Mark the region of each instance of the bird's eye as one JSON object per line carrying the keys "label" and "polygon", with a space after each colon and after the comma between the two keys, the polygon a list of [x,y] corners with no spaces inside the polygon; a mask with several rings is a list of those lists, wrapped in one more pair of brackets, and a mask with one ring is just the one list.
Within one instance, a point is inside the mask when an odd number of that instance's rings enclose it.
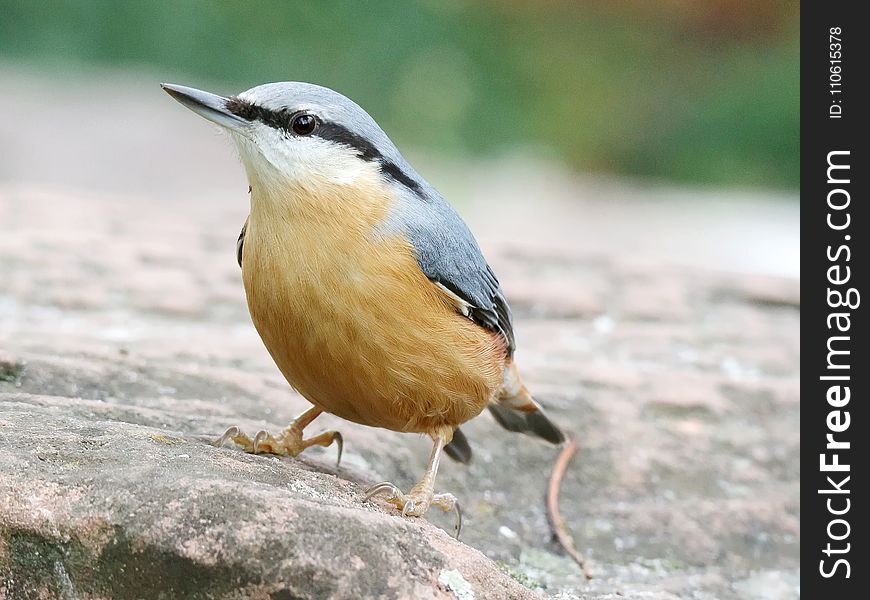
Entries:
{"label": "bird's eye", "polygon": [[291,124],[291,128],[294,133],[298,135],[308,135],[313,132],[317,124],[316,117],[310,114],[300,114],[292,118]]}

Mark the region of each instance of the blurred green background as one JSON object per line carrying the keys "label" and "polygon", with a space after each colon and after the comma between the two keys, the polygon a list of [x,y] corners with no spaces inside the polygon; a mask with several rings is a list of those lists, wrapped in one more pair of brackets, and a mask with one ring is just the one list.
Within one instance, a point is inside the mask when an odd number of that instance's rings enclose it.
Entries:
{"label": "blurred green background", "polygon": [[703,184],[759,186],[793,190],[799,186],[799,2],[726,0],[502,1],[339,2],[263,0],[255,2],[216,2],[173,0],[127,1],[69,1],[0,0],[0,60],[51,70],[94,65],[153,71],[165,79],[193,84],[214,83],[218,92],[229,93],[274,80],[303,80],[323,84],[349,95],[367,109],[398,142],[484,156],[507,152],[518,146],[554,155],[578,171],[624,174]]}

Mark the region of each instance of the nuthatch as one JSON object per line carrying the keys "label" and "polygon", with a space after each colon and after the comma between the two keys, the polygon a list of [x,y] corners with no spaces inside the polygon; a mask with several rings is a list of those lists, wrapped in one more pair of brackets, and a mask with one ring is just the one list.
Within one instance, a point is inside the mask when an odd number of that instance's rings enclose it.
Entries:
{"label": "nuthatch", "polygon": [[311,445],[327,446],[343,438],[334,430],[305,439],[302,430],[324,411],[367,426],[427,434],[435,441],[425,476],[406,494],[387,481],[371,487],[366,497],[382,494],[405,515],[422,516],[431,505],[459,512],[454,495],[433,492],[441,451],[466,464],[472,455],[468,442],[458,427],[488,408],[498,423],[509,430],[533,434],[557,445],[566,439],[522,384],[512,359],[515,347],[511,313],[501,287],[465,223],[446,200],[411,167],[380,127],[360,106],[335,91],[308,83],[288,82],[261,85],[229,98],[174,84],[161,86],[176,100],[228,132],[237,145],[250,183],[250,213],[238,239],[237,252],[251,318],[268,351],[289,383],[313,405],[276,437],[261,431],[252,439],[232,426],[219,441],[231,439],[249,451],[295,456]]}

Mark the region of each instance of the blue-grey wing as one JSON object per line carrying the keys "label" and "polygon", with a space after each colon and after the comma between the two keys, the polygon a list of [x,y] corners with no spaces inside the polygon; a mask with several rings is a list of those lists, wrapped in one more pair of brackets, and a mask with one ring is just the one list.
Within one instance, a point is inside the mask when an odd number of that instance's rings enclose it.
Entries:
{"label": "blue-grey wing", "polygon": [[420,268],[430,280],[444,287],[467,304],[467,316],[480,326],[503,335],[510,355],[514,354],[515,344],[511,312],[499,282],[483,256],[475,239],[465,223],[450,205],[436,193],[425,201],[418,197],[405,199],[391,217],[392,227],[400,227],[413,245]]}

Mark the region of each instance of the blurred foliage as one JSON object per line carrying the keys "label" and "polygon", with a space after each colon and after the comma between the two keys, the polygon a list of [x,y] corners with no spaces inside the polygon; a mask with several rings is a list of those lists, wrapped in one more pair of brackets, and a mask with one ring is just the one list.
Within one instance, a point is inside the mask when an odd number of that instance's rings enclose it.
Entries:
{"label": "blurred foliage", "polygon": [[433,145],[449,151],[493,152],[515,145],[548,146],[579,170],[624,173],[706,183],[797,187],[799,180],[799,6],[797,2],[725,0],[614,0],[486,1],[438,0],[398,3],[264,0],[245,2],[190,0],[112,0],[70,1],[0,0],[0,58],[68,69],[84,63],[151,69],[164,78],[194,85],[222,82],[216,91],[227,93],[272,80],[306,80],[335,88],[357,100],[400,142]]}

